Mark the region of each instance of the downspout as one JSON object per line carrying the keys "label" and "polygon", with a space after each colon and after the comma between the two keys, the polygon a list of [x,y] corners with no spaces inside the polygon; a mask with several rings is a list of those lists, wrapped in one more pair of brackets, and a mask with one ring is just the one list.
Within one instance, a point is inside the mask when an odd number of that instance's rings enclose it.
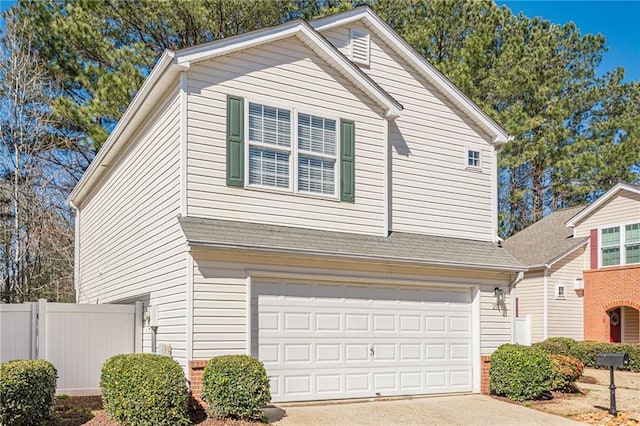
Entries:
{"label": "downspout", "polygon": [[80,270],[80,237],[79,239],[80,231],[80,211],[74,203],[70,201],[69,204],[74,210],[75,214],[74,229],[74,278],[75,298],[75,302],[79,304],[80,298],[80,276],[79,278]]}
{"label": "downspout", "polygon": [[548,337],[548,291],[549,287],[548,282],[548,273],[551,265],[546,264],[544,265],[543,288],[544,293],[543,298],[543,338],[545,341]]}
{"label": "downspout", "polygon": [[391,229],[391,220],[390,179],[390,166],[389,159],[390,161],[389,128],[389,118],[385,118],[383,124],[384,141],[383,142],[383,150],[384,171],[383,178],[384,204],[383,233],[385,237],[389,236]]}

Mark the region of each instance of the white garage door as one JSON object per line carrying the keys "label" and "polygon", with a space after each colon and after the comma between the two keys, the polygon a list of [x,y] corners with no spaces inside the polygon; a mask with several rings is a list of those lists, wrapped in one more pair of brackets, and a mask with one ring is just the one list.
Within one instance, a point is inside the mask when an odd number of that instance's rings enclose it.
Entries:
{"label": "white garage door", "polygon": [[469,289],[436,288],[291,282],[264,282],[253,285],[252,315],[252,349],[264,363],[271,380],[271,390],[274,402],[472,391],[471,294]]}

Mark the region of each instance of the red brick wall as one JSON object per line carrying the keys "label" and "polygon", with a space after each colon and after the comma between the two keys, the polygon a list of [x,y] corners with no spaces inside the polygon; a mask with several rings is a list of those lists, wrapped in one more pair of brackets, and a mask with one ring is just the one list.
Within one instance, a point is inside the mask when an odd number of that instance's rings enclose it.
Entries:
{"label": "red brick wall", "polygon": [[628,306],[640,310],[640,264],[620,267],[609,267],[601,269],[584,271],[584,340],[609,341],[609,319],[607,311],[620,306]]}
{"label": "red brick wall", "polygon": [[481,394],[489,394],[489,375],[491,355],[487,356],[481,356]]}
{"label": "red brick wall", "polygon": [[200,400],[202,389],[202,378],[205,366],[206,366],[207,360],[196,360],[194,361],[189,361],[189,378],[192,396],[197,399]]}

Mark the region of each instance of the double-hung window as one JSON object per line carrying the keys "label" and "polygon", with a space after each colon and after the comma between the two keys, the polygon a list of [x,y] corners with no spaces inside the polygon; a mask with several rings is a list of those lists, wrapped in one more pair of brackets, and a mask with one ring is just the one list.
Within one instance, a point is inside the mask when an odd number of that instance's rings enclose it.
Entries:
{"label": "double-hung window", "polygon": [[602,266],[611,266],[620,264],[620,227],[611,227],[602,229],[601,240]]}
{"label": "double-hung window", "polygon": [[[287,190],[291,190],[294,186],[297,192],[331,195],[336,194],[337,127],[336,120],[302,113],[294,114],[291,110],[250,102],[248,108],[248,185]],[[295,139],[292,135],[292,121],[297,118],[294,128]],[[297,164],[297,169],[294,174],[294,168]]]}
{"label": "double-hung window", "polygon": [[336,120],[300,113],[297,116],[297,147],[298,151],[297,166],[297,191],[331,195],[335,194],[336,186]]}
{"label": "double-hung window", "polygon": [[628,264],[636,263],[640,263],[640,222],[635,224],[627,225],[625,227],[625,263]]}
{"label": "double-hung window", "polygon": [[291,136],[291,114],[289,110],[249,102],[249,112],[248,116],[249,132],[248,139],[249,147],[248,172],[249,184],[274,188],[290,189]]}
{"label": "double-hung window", "polygon": [[626,225],[603,228],[601,231],[601,241],[600,245],[601,255],[601,266],[610,266],[640,263],[640,223]]}

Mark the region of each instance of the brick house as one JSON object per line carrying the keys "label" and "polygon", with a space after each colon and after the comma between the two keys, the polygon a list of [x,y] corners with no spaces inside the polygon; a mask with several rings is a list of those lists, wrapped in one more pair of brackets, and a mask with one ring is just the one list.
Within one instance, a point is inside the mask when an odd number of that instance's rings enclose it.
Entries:
{"label": "brick house", "polygon": [[588,206],[559,210],[506,240],[503,247],[528,267],[525,277],[518,285],[514,293],[516,316],[530,319],[531,342],[541,341],[549,337],[565,336],[583,340],[640,343],[640,186],[621,182]]}
{"label": "brick house", "polygon": [[618,342],[640,343],[639,313],[640,309],[640,186],[622,183],[617,185],[568,221],[567,226],[574,229],[574,237],[590,237],[585,256],[584,287],[584,340],[594,340]]}

